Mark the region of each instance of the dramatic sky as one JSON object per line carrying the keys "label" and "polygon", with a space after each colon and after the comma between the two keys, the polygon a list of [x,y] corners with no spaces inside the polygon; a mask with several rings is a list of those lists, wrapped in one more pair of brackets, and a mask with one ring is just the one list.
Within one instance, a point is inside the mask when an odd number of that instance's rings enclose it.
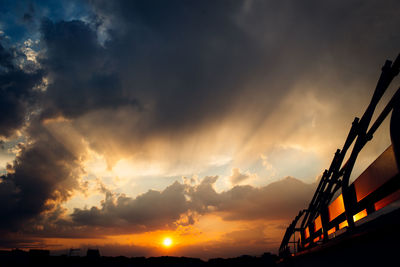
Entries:
{"label": "dramatic sky", "polygon": [[[43,248],[60,251],[70,248],[98,247],[103,255],[147,256],[180,255],[206,258],[236,256],[243,254],[257,255],[267,251],[276,252],[287,223],[310,201],[320,174],[329,164],[336,149],[342,146],[354,116],[361,116],[368,104],[385,59],[394,59],[400,51],[400,1],[368,1],[361,0],[333,1],[174,1],[28,1],[0,0],[0,248]],[[357,174],[389,145],[387,121],[363,154],[355,170]],[[167,248],[162,245],[164,237],[172,238],[172,246]]]}

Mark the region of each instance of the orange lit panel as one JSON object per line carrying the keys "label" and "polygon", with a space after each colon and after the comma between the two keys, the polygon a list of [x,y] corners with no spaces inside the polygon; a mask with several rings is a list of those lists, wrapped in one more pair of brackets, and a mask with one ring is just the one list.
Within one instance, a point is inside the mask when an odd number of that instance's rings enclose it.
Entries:
{"label": "orange lit panel", "polygon": [[391,145],[353,182],[358,202],[374,191],[385,183],[393,177],[399,172],[397,166],[393,149],[393,146]]}
{"label": "orange lit panel", "polygon": [[346,219],[344,222],[343,220],[343,222],[339,224],[339,229],[343,229],[343,228],[348,226],[348,223]]}
{"label": "orange lit panel", "polygon": [[336,228],[334,227],[329,230],[328,231],[328,235],[332,234],[336,232]]}
{"label": "orange lit panel", "polygon": [[343,213],[345,210],[342,193],[329,205],[328,209],[329,213],[329,220],[331,221]]}
{"label": "orange lit panel", "polygon": [[374,206],[376,211],[382,208],[399,199],[400,197],[400,190],[397,191],[393,193],[388,196],[387,196],[381,200],[375,203]]}
{"label": "orange lit panel", "polygon": [[304,236],[305,234],[305,239],[309,238],[310,236],[309,228],[308,226],[305,230]]}
{"label": "orange lit panel", "polygon": [[315,226],[315,232],[322,228],[321,216],[318,216],[315,220],[314,224]]}
{"label": "orange lit panel", "polygon": [[355,222],[367,216],[368,214],[367,215],[367,210],[365,209],[361,211],[354,215],[353,218],[354,222]]}
{"label": "orange lit panel", "polygon": [[320,239],[320,237],[315,237],[317,238],[314,238],[313,242],[315,243],[319,241]]}
{"label": "orange lit panel", "polygon": [[303,246],[306,248],[311,244],[309,243],[307,243]]}

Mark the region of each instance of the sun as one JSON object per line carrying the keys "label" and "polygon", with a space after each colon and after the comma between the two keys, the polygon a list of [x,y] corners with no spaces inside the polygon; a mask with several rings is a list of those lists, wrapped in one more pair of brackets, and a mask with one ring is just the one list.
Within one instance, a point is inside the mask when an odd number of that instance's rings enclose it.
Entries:
{"label": "sun", "polygon": [[173,243],[172,239],[169,237],[167,237],[163,239],[162,243],[164,247],[170,247]]}

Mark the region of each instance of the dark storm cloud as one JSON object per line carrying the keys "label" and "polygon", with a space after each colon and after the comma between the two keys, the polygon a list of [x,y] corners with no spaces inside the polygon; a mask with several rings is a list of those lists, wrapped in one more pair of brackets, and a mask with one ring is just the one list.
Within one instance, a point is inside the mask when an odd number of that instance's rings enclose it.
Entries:
{"label": "dark storm cloud", "polygon": [[35,9],[33,4],[31,3],[29,3],[28,11],[25,13],[24,13],[23,17],[23,21],[26,23],[32,23],[34,19],[35,13]]}
{"label": "dark storm cloud", "polygon": [[2,70],[14,69],[14,65],[12,61],[13,59],[12,53],[11,53],[4,48],[3,45],[0,45],[0,63],[2,67]]}
{"label": "dark storm cloud", "polygon": [[43,36],[43,41],[46,47],[46,54],[41,60],[41,64],[46,68],[52,81],[47,90],[45,98],[43,117],[55,117],[61,115],[70,118],[74,118],[92,110],[113,108],[125,105],[136,105],[136,101],[125,95],[118,76],[118,73],[114,71],[110,57],[107,52],[98,42],[95,32],[91,29],[89,25],[81,21],[71,21],[67,22],[63,21],[55,23],[49,20],[43,20],[41,29]]}
{"label": "dark storm cloud", "polygon": [[139,98],[146,104],[156,103],[147,110],[142,128],[137,130],[156,134],[163,129],[175,131],[179,126],[182,130],[195,127],[215,116],[222,116],[230,105],[232,96],[238,93],[239,87],[245,76],[251,76],[260,71],[260,54],[262,47],[242,30],[234,24],[232,16],[240,6],[236,4],[210,6],[177,2],[153,5],[139,2],[117,2],[99,3],[95,2],[96,6],[111,6],[104,15],[102,10],[98,10],[100,20],[105,16],[115,16],[122,20],[114,24],[122,27],[109,32],[110,38],[105,43],[104,47],[100,45],[96,31],[87,24],[80,21],[60,22],[43,21],[42,28],[43,40],[47,50],[45,59],[41,62],[49,72],[52,81],[47,93],[47,107],[44,112],[43,117],[62,115],[69,117],[77,117],[89,111],[106,108],[113,108],[136,103],[135,99]]}
{"label": "dark storm cloud", "polygon": [[144,130],[153,133],[165,130],[181,134],[187,129],[197,128],[205,123],[216,120],[227,114],[234,99],[247,81],[264,74],[263,66],[268,56],[263,51],[264,47],[235,23],[234,16],[241,12],[241,2],[188,2],[174,1],[167,3],[161,3],[133,1],[117,1],[113,2],[93,2],[100,17],[111,18],[117,27],[112,29],[107,47],[118,60],[117,65],[126,83],[131,85],[137,94],[142,96],[144,102],[156,102],[150,111],[150,121]]}
{"label": "dark storm cloud", "polygon": [[30,128],[31,144],[20,145],[21,152],[16,158],[11,166],[8,167],[8,173],[0,177],[0,202],[3,203],[0,207],[0,215],[2,219],[0,222],[0,229],[18,230],[20,226],[39,215],[43,211],[52,209],[55,205],[50,201],[63,201],[67,199],[73,190],[79,188],[79,184],[77,180],[81,172],[79,164],[78,158],[62,144],[57,140],[43,127],[38,124],[33,124]]}
{"label": "dark storm cloud", "polygon": [[30,71],[26,69],[24,70],[15,65],[17,60],[22,57],[26,60],[25,56],[15,49],[6,49],[2,44],[0,38],[0,137],[3,136],[7,137],[12,134],[24,124],[28,111],[32,109],[33,105],[36,104],[39,93],[34,91],[33,88],[42,82],[43,72],[42,70],[36,70]]}
{"label": "dark storm cloud", "polygon": [[[248,110],[257,105],[262,118],[254,117],[255,124],[267,115],[296,82],[303,79],[318,81],[328,65],[343,82],[358,78],[360,73],[376,71],[374,67],[382,62],[382,53],[391,57],[400,41],[397,29],[399,20],[394,11],[400,8],[397,0],[384,5],[373,1],[351,1],[344,5],[334,1],[321,2],[313,1],[300,2],[241,1],[221,2],[209,1],[193,2],[171,1],[164,3],[148,1],[92,1],[93,15],[88,23],[77,20],[54,22],[46,20],[42,23],[41,31],[46,52],[42,64],[52,79],[47,92],[43,117],[54,117],[60,115],[75,118],[93,110],[115,108],[138,104],[138,98],[145,108],[143,114],[133,116],[143,117],[143,121],[135,131],[150,134],[158,134],[163,131],[171,131],[177,134],[184,134],[186,129],[194,129],[209,123],[215,123],[229,115],[232,109],[248,101],[253,105],[245,106]],[[108,36],[103,46],[99,41],[102,33]],[[321,97],[329,96],[330,92],[319,92]],[[124,124],[130,130],[129,123],[128,119]]]}
{"label": "dark storm cloud", "polygon": [[[82,22],[45,23],[43,27],[44,39],[49,48],[47,68],[54,70],[55,79],[48,91],[48,108],[44,116],[53,116],[59,112],[65,116],[76,117],[88,112],[104,108],[116,108],[140,101],[141,111],[137,113],[131,112],[121,118],[112,113],[93,115],[80,123],[87,125],[81,129],[92,140],[91,144],[99,150],[107,140],[118,145],[120,150],[133,150],[128,144],[143,143],[153,136],[185,137],[197,130],[216,124],[235,114],[239,119],[246,120],[256,130],[266,118],[271,115],[284,96],[301,82],[306,82],[321,102],[330,101],[342,102],[351,107],[349,94],[357,95],[371,89],[366,85],[375,83],[377,68],[384,59],[397,53],[397,45],[400,41],[397,26],[400,22],[396,12],[400,7],[396,0],[384,5],[374,1],[350,1],[345,5],[335,1],[307,1],[303,3],[292,1],[273,2],[269,1],[240,1],[220,2],[210,1],[190,2],[174,1],[166,3],[147,1],[92,1],[92,5],[96,18],[94,28]],[[102,137],[98,140],[96,126],[102,124]],[[105,40],[103,47],[98,41],[101,34]],[[347,91],[355,83],[363,85]],[[98,84],[108,84],[103,90]],[[115,131],[115,121],[121,130]],[[107,81],[96,83],[102,77]]]}

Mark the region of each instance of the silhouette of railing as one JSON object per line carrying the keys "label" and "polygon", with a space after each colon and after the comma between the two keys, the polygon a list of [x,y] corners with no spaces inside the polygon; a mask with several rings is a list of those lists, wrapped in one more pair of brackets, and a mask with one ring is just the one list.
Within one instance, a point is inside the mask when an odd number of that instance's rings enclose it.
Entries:
{"label": "silhouette of railing", "polygon": [[[384,65],[371,101],[361,119],[355,118],[342,149],[337,150],[328,170],[325,170],[313,197],[307,209],[301,210],[286,230],[279,251],[281,257],[290,255],[290,243],[294,246],[293,253],[305,250],[334,238],[337,231],[343,229],[350,231],[356,227],[355,222],[374,213],[400,198],[400,177],[399,173],[400,165],[400,87],[395,93],[370,128],[369,126],[375,109],[392,80],[399,73],[400,63],[400,53],[394,62],[387,60]],[[368,141],[372,139],[374,134],[391,111],[390,132],[392,144],[349,186],[349,179],[358,155]],[[353,148],[347,161],[343,164],[347,152],[354,142]],[[340,188],[342,193],[332,201],[335,194]],[[300,237],[296,240],[296,231]],[[301,218],[303,218],[299,226],[297,226]],[[293,237],[293,241],[289,240]]]}

